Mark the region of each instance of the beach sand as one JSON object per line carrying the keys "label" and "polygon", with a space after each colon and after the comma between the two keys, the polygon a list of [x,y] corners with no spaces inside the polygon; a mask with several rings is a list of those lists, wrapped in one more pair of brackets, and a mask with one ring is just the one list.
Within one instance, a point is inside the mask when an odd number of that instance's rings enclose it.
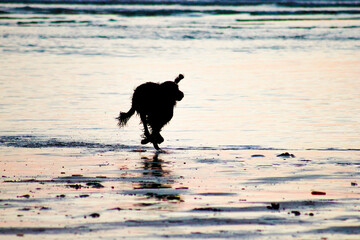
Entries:
{"label": "beach sand", "polygon": [[0,168],[2,172],[1,186],[0,215],[2,239],[13,239],[17,236],[23,239],[88,239],[92,238],[103,239],[225,239],[230,238],[265,239],[359,239],[359,198],[360,190],[358,185],[360,160],[358,151],[344,151],[294,150],[287,154],[285,150],[206,149],[198,150],[166,149],[167,153],[160,153],[148,148],[119,149],[83,148],[71,148],[58,146],[46,148],[1,148]]}

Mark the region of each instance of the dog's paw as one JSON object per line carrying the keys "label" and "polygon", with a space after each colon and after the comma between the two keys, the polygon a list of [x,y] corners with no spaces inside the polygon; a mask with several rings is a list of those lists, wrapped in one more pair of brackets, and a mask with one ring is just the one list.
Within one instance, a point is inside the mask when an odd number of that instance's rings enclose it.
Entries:
{"label": "dog's paw", "polygon": [[158,144],[161,144],[164,140],[164,138],[159,134],[157,135],[152,135],[143,139],[141,142],[141,144],[146,144],[150,142]]}
{"label": "dog's paw", "polygon": [[157,144],[162,144],[160,143],[164,142],[164,138],[159,134],[159,135],[155,137],[154,142],[159,143]]}
{"label": "dog's paw", "polygon": [[142,144],[146,144],[150,142],[151,141],[150,138],[146,138],[142,140],[141,143]]}

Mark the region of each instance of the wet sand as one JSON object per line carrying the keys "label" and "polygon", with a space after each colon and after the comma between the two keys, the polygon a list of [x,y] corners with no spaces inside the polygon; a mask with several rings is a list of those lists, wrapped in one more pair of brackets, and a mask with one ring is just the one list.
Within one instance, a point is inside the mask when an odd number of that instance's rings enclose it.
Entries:
{"label": "wet sand", "polygon": [[241,238],[250,239],[321,239],[358,239],[360,232],[359,202],[360,198],[359,180],[360,151],[302,150],[242,150],[232,147],[214,149],[208,148],[194,150],[168,149],[166,153],[158,153],[151,149],[134,147],[127,149],[71,148],[58,146],[45,148],[0,147],[0,167],[2,174],[0,189],[1,194],[0,207],[0,229],[1,239],[13,239],[19,237],[23,239],[131,239],[233,239]]}

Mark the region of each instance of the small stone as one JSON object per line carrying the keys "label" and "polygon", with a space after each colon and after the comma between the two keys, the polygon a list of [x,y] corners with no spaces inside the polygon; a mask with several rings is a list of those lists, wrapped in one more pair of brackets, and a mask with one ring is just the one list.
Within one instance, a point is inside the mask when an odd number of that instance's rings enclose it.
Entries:
{"label": "small stone", "polygon": [[30,195],[29,194],[25,194],[26,195],[18,196],[16,197],[20,198],[30,198]]}
{"label": "small stone", "polygon": [[101,217],[99,216],[101,215],[97,213],[93,213],[89,215],[90,217],[95,218]]}
{"label": "small stone", "polygon": [[71,184],[66,186],[69,187],[73,188],[77,190],[81,188],[82,186],[79,184]]}
{"label": "small stone", "polygon": [[326,192],[318,191],[312,191],[311,194],[314,195],[326,195]]}
{"label": "small stone", "polygon": [[93,188],[104,188],[104,186],[98,182],[90,182],[86,183],[87,186],[91,186]]}
{"label": "small stone", "polygon": [[31,209],[32,208],[24,207],[26,208],[18,209],[20,211],[30,211]]}
{"label": "small stone", "polygon": [[274,210],[279,210],[280,206],[280,204],[278,203],[271,203],[271,206],[267,206],[267,209]]}
{"label": "small stone", "polygon": [[123,210],[123,209],[119,207],[114,207],[116,208],[107,209],[110,210],[115,210],[119,211]]}
{"label": "small stone", "polygon": [[287,152],[277,155],[277,157],[294,158],[295,158],[295,155],[293,154],[291,154]]}
{"label": "small stone", "polygon": [[291,213],[292,213],[296,216],[300,216],[301,213],[298,211],[291,211]]}

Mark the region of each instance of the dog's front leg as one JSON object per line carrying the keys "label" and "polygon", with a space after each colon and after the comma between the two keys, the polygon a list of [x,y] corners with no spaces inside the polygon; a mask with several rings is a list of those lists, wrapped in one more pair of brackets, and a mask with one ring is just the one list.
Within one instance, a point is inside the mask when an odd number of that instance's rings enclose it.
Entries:
{"label": "dog's front leg", "polygon": [[160,134],[160,129],[156,127],[155,126],[153,130],[152,128],[152,132],[151,137],[154,148],[159,151],[162,151],[160,147],[157,145],[163,142],[164,140],[162,136]]}

